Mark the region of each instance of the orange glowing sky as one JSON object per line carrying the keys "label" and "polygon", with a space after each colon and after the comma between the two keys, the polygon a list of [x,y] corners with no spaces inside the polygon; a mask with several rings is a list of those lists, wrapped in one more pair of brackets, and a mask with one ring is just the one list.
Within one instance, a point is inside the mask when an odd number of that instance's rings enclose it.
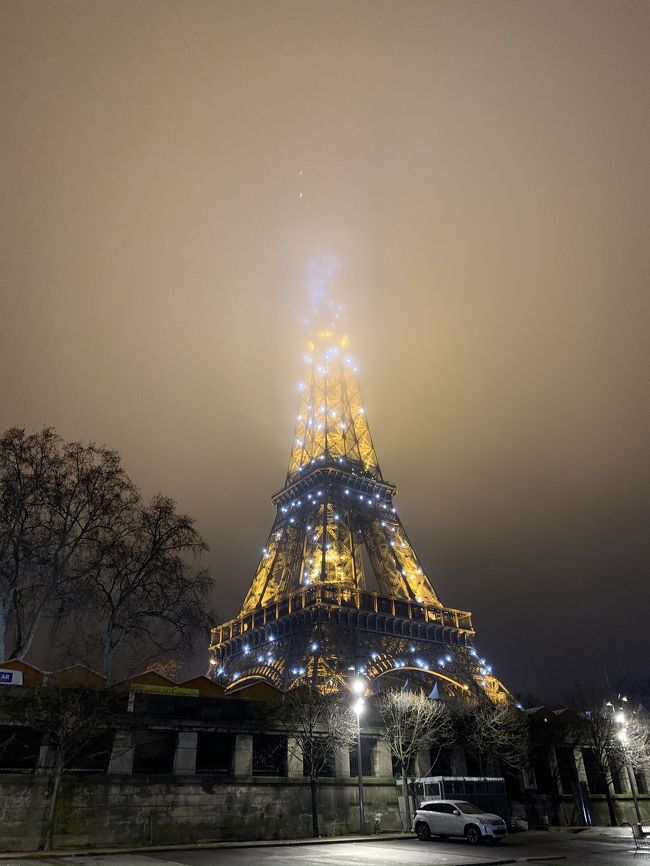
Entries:
{"label": "orange glowing sky", "polygon": [[373,438],[385,478],[398,483],[401,518],[445,605],[474,611],[478,647],[513,689],[558,694],[578,679],[647,675],[648,570],[647,566],[648,316],[648,111],[650,7],[647,2],[574,0],[570,3],[358,0],[115,2],[6,0],[0,6],[0,220],[0,427],[54,425],[65,438],[97,441],[119,450],[132,477],[149,494],[162,489],[195,516],[212,549],[207,561],[218,583],[214,601],[224,618],[238,611],[273,519],[270,497],[286,477],[301,366],[307,263],[319,251],[334,255]]}

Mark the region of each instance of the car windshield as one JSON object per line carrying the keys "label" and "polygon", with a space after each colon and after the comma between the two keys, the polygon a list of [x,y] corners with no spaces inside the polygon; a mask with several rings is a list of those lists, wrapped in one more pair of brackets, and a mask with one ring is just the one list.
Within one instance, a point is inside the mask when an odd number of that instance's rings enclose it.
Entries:
{"label": "car windshield", "polygon": [[464,801],[460,801],[455,804],[459,810],[465,814],[482,814],[483,810],[475,805],[469,802]]}

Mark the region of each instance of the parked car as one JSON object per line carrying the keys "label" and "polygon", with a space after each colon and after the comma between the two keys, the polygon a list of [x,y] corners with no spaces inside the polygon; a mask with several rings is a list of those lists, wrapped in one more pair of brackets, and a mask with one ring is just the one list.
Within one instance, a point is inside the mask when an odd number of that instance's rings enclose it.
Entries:
{"label": "parked car", "polygon": [[424,841],[436,836],[444,839],[450,836],[464,836],[470,844],[477,844],[483,841],[500,842],[508,833],[506,823],[499,815],[482,812],[481,808],[469,802],[460,800],[434,800],[423,802],[418,808],[413,817],[413,828],[419,838]]}

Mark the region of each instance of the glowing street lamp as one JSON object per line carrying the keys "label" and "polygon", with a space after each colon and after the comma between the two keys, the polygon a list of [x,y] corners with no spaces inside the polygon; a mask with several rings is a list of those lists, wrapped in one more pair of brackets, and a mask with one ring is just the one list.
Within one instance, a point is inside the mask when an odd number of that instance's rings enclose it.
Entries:
{"label": "glowing street lamp", "polygon": [[350,684],[353,692],[358,696],[352,706],[353,711],[356,715],[357,719],[357,762],[358,776],[359,798],[359,813],[360,833],[365,834],[365,812],[361,748],[360,717],[365,708],[365,702],[362,696],[366,688],[366,684],[364,680],[360,678],[354,678]]}

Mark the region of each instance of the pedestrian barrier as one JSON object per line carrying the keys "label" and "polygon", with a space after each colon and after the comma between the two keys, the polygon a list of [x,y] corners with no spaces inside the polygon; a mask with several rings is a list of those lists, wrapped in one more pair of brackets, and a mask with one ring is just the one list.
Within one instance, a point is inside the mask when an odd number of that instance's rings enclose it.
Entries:
{"label": "pedestrian barrier", "polygon": [[650,853],[650,832],[644,831],[642,824],[638,823],[630,824],[635,846],[635,857],[640,851]]}
{"label": "pedestrian barrier", "polygon": [[366,833],[373,834],[392,833],[410,831],[412,826],[412,814],[400,812],[396,810],[387,810],[385,811],[376,811],[367,817],[365,823],[366,829]]}

